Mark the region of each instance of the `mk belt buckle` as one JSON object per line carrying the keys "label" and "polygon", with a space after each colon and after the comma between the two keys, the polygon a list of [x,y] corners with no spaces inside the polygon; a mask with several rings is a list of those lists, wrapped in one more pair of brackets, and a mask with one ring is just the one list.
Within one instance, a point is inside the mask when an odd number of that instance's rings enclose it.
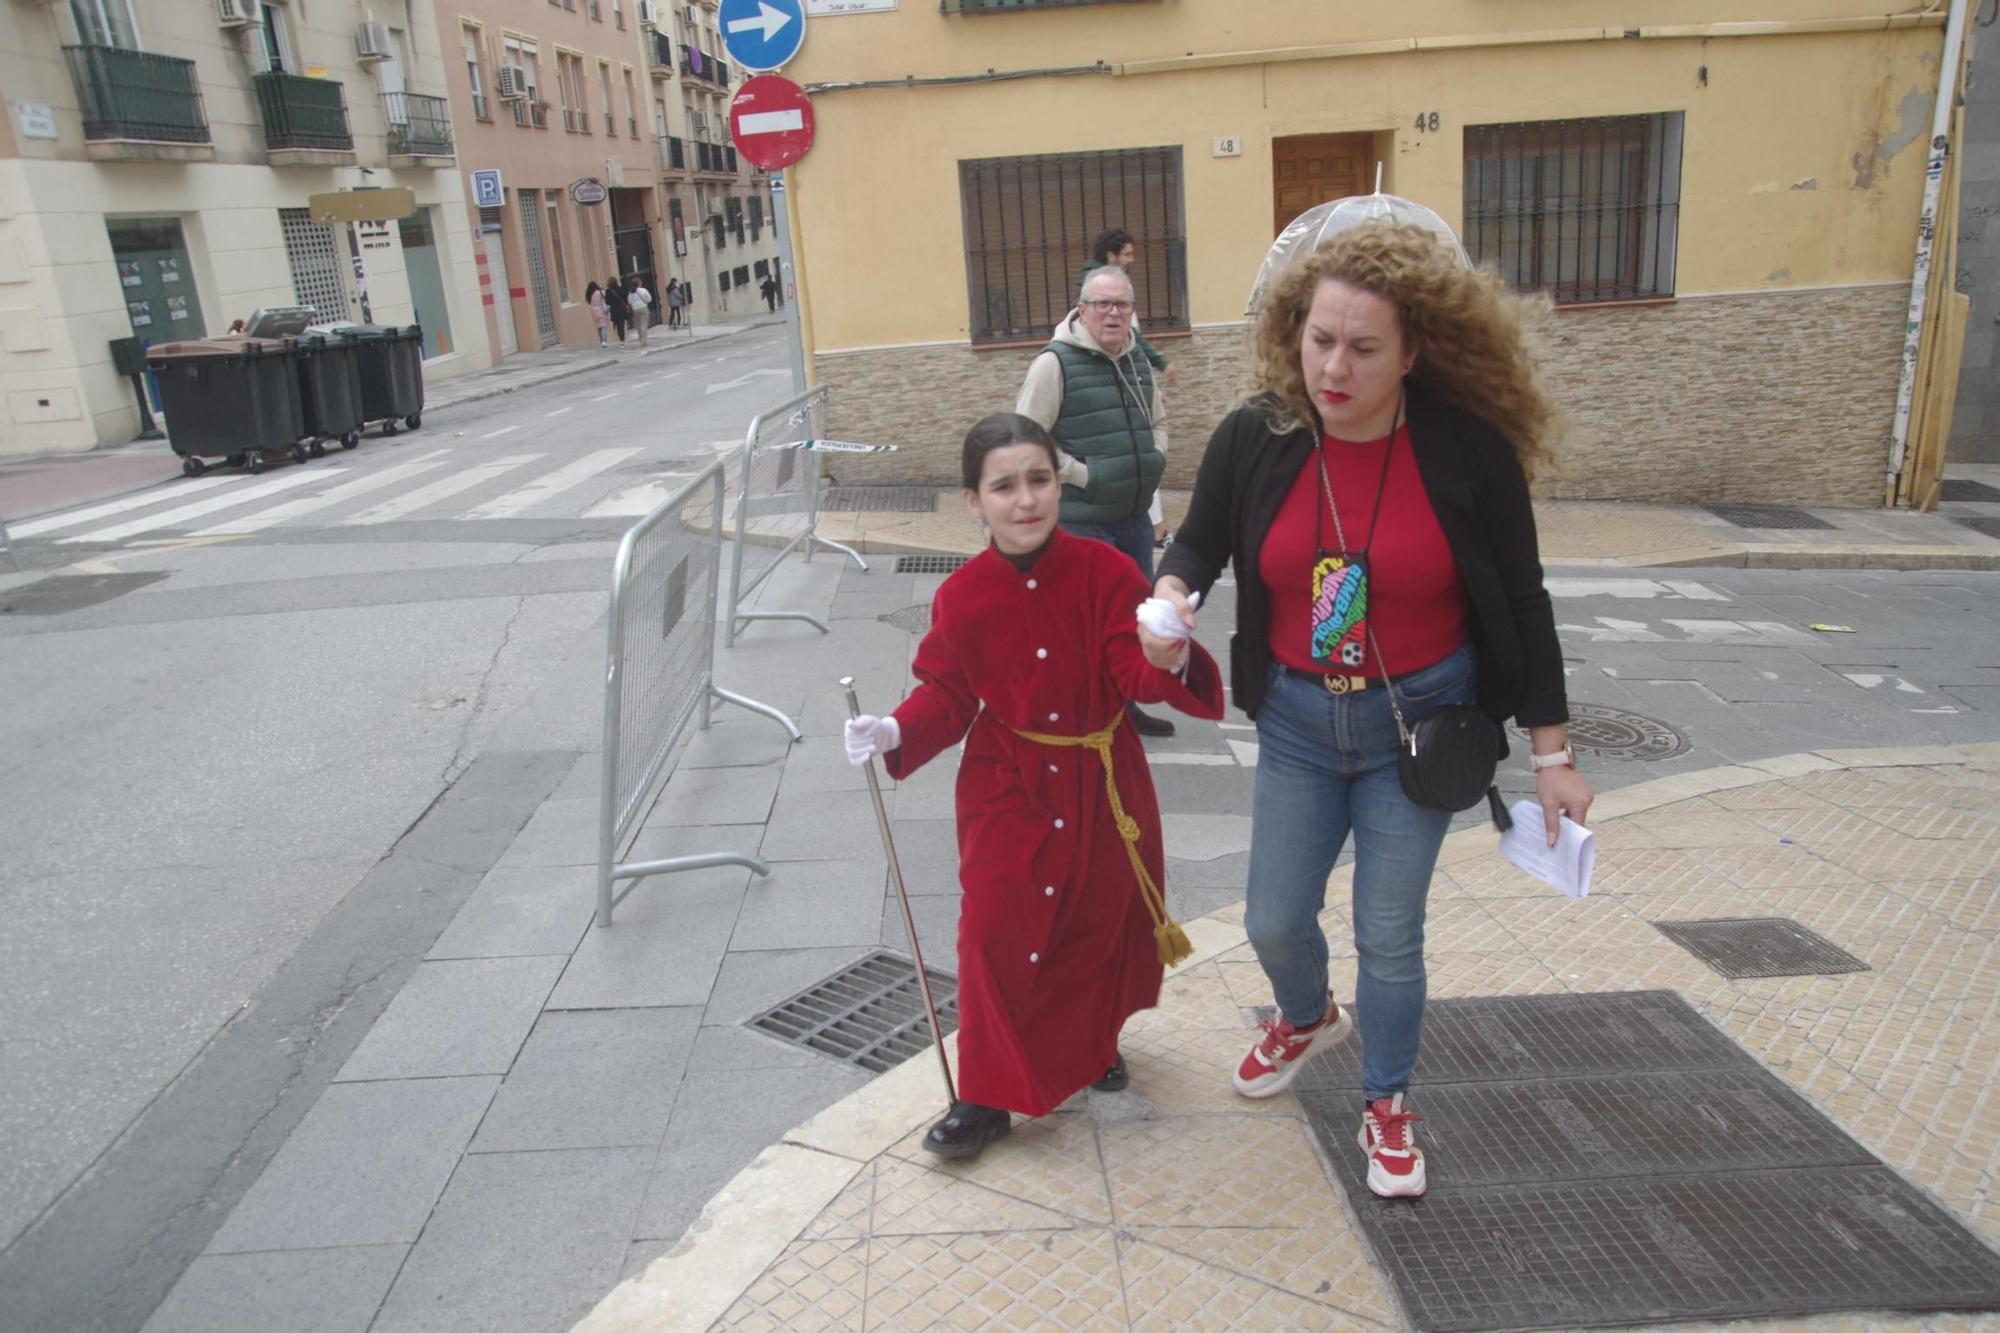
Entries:
{"label": "mk belt buckle", "polygon": [[1322,678],[1323,685],[1333,695],[1343,695],[1353,691],[1365,684],[1365,679],[1348,675],[1324,674]]}

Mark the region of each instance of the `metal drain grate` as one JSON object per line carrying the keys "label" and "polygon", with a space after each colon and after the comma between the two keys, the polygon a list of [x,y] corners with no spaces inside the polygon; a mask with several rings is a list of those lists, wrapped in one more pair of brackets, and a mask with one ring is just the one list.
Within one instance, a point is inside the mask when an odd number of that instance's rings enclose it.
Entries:
{"label": "metal drain grate", "polygon": [[1744,978],[1843,974],[1871,970],[1869,965],[1794,920],[1782,918],[1723,918],[1698,920],[1653,922],[1657,929],[1725,977]]}
{"label": "metal drain grate", "polygon": [[1801,509],[1775,506],[1708,505],[1709,512],[1737,526],[1750,529],[1832,529],[1834,525]]}
{"label": "metal drain grate", "polygon": [[831,487],[822,495],[819,506],[823,512],[902,512],[929,513],[935,510],[938,492],[932,488],[916,487]]}
{"label": "metal drain grate", "polygon": [[[751,1027],[802,1047],[830,1055],[873,1072],[885,1072],[931,1045],[931,1037],[913,962],[898,955],[880,951],[862,959],[750,1021]],[[927,969],[941,1024],[948,1033],[956,1028],[955,978]]]}
{"label": "metal drain grate", "polygon": [[1975,516],[1977,517],[1957,517],[1953,521],[1974,531],[1990,537],[2000,538],[2000,517]]}
{"label": "metal drain grate", "polygon": [[52,576],[0,593],[0,614],[35,615],[57,615],[96,606],[167,578],[166,572]]}
{"label": "metal drain grate", "polygon": [[877,620],[914,634],[923,634],[929,631],[931,623],[931,607],[926,604],[911,606],[879,616]]}
{"label": "metal drain grate", "polygon": [[932,574],[949,574],[963,567],[972,558],[964,555],[930,554],[899,556],[896,561],[894,573]]}
{"label": "metal drain grate", "polygon": [[1947,479],[1941,482],[1940,499],[1944,501],[1985,502],[2000,502],[2000,489],[1979,481],[1968,479]]}
{"label": "metal drain grate", "polygon": [[[1686,736],[1664,722],[1626,710],[1591,704],[1570,702],[1569,741],[1575,749],[1608,758],[1626,758],[1650,761],[1671,758],[1687,752],[1691,745]],[[1515,728],[1515,734],[1526,740],[1528,733],[1524,728]]]}

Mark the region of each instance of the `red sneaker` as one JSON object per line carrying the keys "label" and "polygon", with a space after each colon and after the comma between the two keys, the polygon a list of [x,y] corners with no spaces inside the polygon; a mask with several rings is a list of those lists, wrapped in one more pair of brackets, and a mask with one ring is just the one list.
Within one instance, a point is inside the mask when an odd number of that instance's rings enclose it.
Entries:
{"label": "red sneaker", "polygon": [[1283,1092],[1297,1075],[1311,1052],[1319,1046],[1332,1044],[1344,1038],[1352,1028],[1344,1013],[1329,997],[1327,1015],[1310,1027],[1298,1028],[1282,1015],[1261,1024],[1262,1034],[1243,1059],[1233,1077],[1235,1089],[1246,1097],[1261,1099]]}
{"label": "red sneaker", "polygon": [[1368,1159],[1367,1183],[1373,1193],[1384,1198],[1422,1196],[1427,1188],[1424,1158],[1417,1146],[1411,1124],[1418,1118],[1416,1113],[1404,1110],[1404,1095],[1400,1093],[1371,1102],[1364,1111],[1358,1144]]}

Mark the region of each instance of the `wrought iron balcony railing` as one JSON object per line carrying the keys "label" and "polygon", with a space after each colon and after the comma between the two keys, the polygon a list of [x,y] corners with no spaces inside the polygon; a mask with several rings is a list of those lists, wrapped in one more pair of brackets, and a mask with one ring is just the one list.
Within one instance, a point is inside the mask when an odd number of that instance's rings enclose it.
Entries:
{"label": "wrought iron balcony railing", "polygon": [[450,156],[453,146],[448,103],[443,97],[397,92],[382,93],[388,128],[388,150],[391,154],[425,156]]}
{"label": "wrought iron balcony railing", "polygon": [[269,150],[297,149],[352,150],[353,142],[346,112],[342,85],[335,81],[272,71],[253,76],[261,111]]}
{"label": "wrought iron balcony railing", "polygon": [[79,94],[87,140],[126,139],[176,143],[208,143],[211,139],[192,61],[150,53],[100,45],[77,45],[64,48]]}

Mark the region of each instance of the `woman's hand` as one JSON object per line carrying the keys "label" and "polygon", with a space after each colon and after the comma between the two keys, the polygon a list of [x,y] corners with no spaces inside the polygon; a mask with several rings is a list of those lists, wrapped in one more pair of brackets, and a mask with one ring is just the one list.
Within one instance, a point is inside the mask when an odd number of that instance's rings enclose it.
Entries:
{"label": "woman's hand", "polygon": [[1544,812],[1547,841],[1551,848],[1557,844],[1561,817],[1566,814],[1575,824],[1584,825],[1595,794],[1588,781],[1572,766],[1566,764],[1539,770],[1536,779],[1537,799]]}
{"label": "woman's hand", "polygon": [[1138,633],[1142,649],[1149,664],[1162,670],[1179,671],[1185,663],[1189,650],[1188,644],[1196,625],[1195,611],[1196,599],[1191,597],[1184,582],[1176,576],[1166,576],[1157,581],[1153,596],[1168,603],[1185,628],[1185,633],[1177,636],[1164,636],[1154,632],[1141,623]]}

